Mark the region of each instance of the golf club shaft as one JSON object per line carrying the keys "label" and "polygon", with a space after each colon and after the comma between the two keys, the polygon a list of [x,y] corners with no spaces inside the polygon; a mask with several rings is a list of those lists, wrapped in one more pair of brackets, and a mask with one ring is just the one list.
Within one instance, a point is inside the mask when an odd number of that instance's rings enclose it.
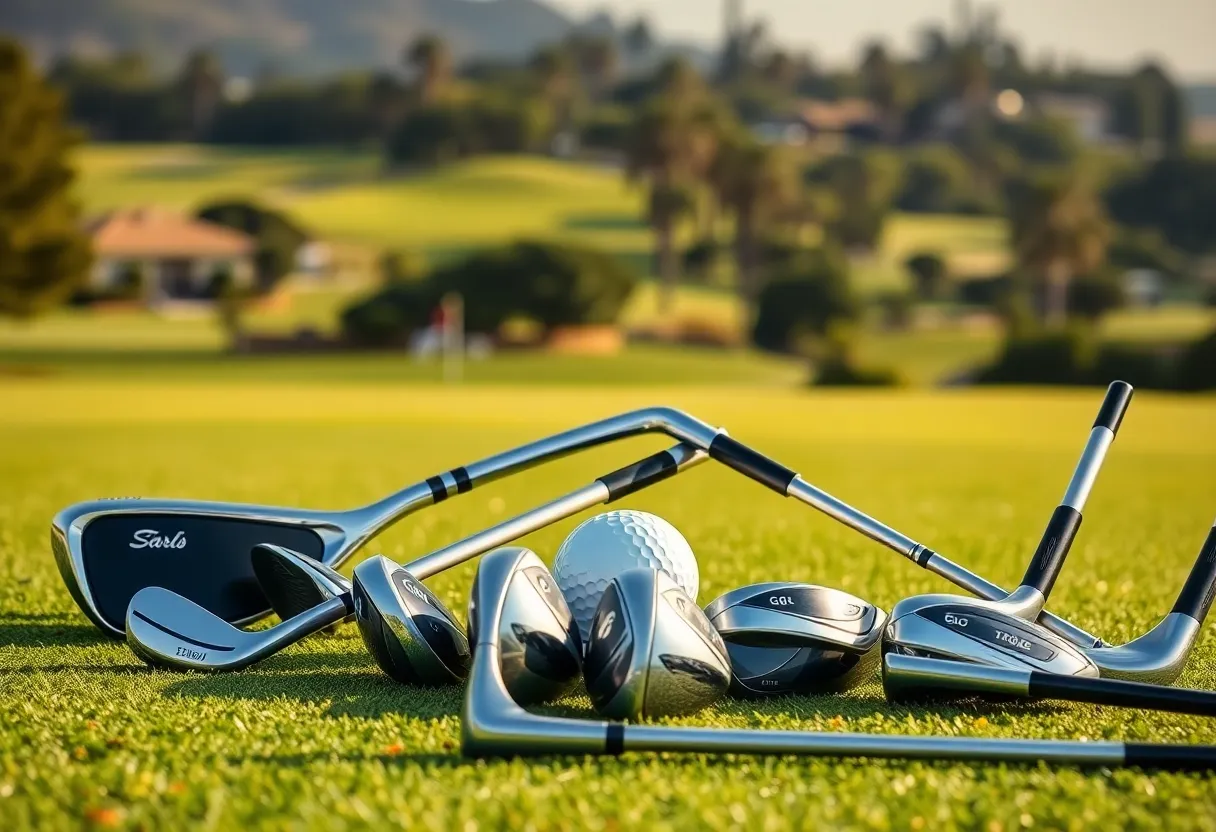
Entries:
{"label": "golf club shaft", "polygon": [[905,655],[889,654],[884,658],[884,679],[892,675],[899,675],[902,698],[915,698],[913,691],[922,690],[926,696],[935,697],[947,692],[964,697],[968,695],[991,695],[1029,699],[1057,699],[1103,705],[1173,712],[1202,716],[1216,716],[1216,692],[1174,688],[1131,681],[1057,675],[1043,672],[996,667],[966,662]]}
{"label": "golf club shaft", "polygon": [[412,575],[421,580],[594,506],[612,502],[702,463],[708,459],[706,453],[690,445],[681,443],[668,450],[660,452],[600,477],[592,483],[557,499],[409,562],[405,567]]}
{"label": "golf club shaft", "polygon": [[1216,746],[1167,745],[1138,743],[948,737],[714,729],[611,724],[607,726],[607,751],[622,751],[761,754],[872,758],[976,761],[1041,762],[1090,766],[1135,766],[1171,770],[1210,770],[1216,767]]}
{"label": "golf club shaft", "polygon": [[1216,524],[1214,524],[1171,612],[1182,614],[1201,622],[1205,619],[1216,596]]}
{"label": "golf club shaft", "polygon": [[[917,564],[982,598],[998,601],[1011,597],[1009,592],[826,492],[810,484],[794,471],[723,433],[715,438],[708,449],[711,457],[784,496],[792,497],[824,513],[843,524],[903,555]],[[1117,381],[1109,390],[1065,498],[1083,503],[1130,400],[1131,386]],[[1049,612],[1039,611],[1037,621],[1056,634],[1084,648],[1107,646],[1104,641]]]}
{"label": "golf club shaft", "polygon": [[1110,384],[1084,450],[1076,466],[1063,500],[1053,514],[1021,583],[1021,587],[1028,587],[1040,593],[1039,608],[1050,594],[1082,522],[1082,512],[1090,491],[1131,401],[1133,388],[1125,382],[1115,381]]}
{"label": "golf club shaft", "polygon": [[664,433],[695,448],[707,448],[722,431],[674,408],[653,407],[620,414],[543,438],[464,466],[460,466],[403,489],[355,512],[363,529],[360,544],[387,526],[422,507],[440,502],[455,494],[465,493],[476,487],[570,454],[614,441],[650,432]]}

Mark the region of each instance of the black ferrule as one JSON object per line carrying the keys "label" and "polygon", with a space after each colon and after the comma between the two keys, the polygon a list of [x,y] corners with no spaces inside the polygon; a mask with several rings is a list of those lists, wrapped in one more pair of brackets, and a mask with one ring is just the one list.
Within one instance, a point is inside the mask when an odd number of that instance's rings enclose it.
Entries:
{"label": "black ferrule", "polygon": [[1139,682],[1058,675],[1036,671],[1031,673],[1028,688],[1029,695],[1034,698],[1051,698],[1113,706],[1173,712],[1201,716],[1216,716],[1216,692],[1176,688]]}
{"label": "black ferrule", "polygon": [[457,486],[457,492],[462,494],[472,490],[473,485],[466,468],[462,466],[454,469],[450,472]]}
{"label": "black ferrule", "polygon": [[797,473],[726,435],[719,433],[712,442],[708,450],[710,457],[785,496],[790,483],[797,477]]}
{"label": "black ferrule", "polygon": [[438,503],[446,499],[448,495],[446,487],[441,476],[432,476],[425,481],[431,492],[433,503]]}
{"label": "black ferrule", "polygon": [[678,471],[677,460],[667,451],[661,451],[651,456],[614,471],[597,479],[608,489],[609,495],[605,502],[610,502],[636,492],[673,475]]}
{"label": "black ferrule", "polygon": [[1188,577],[1172,611],[1190,616],[1198,621],[1203,621],[1207,614],[1216,595],[1216,526],[1209,533],[1199,556]]}
{"label": "black ferrule", "polygon": [[937,553],[927,547],[923,547],[916,557],[915,561],[918,566],[924,567]]}
{"label": "black ferrule", "polygon": [[1126,743],[1125,749],[1124,763],[1129,766],[1136,766],[1144,768],[1180,771],[1208,771],[1216,769],[1216,746],[1207,745],[1154,744],[1134,743]]}
{"label": "black ferrule", "polygon": [[1038,590],[1045,596],[1049,595],[1083,519],[1081,513],[1068,506],[1060,505],[1054,512],[1021,584]]}
{"label": "black ferrule", "polygon": [[1114,381],[1110,385],[1097,417],[1094,423],[1094,427],[1104,427],[1117,434],[1120,425],[1132,398],[1133,392],[1133,386],[1123,381]]}
{"label": "black ferrule", "polygon": [[606,733],[605,752],[610,755],[620,755],[624,750],[625,726],[620,723],[608,723]]}

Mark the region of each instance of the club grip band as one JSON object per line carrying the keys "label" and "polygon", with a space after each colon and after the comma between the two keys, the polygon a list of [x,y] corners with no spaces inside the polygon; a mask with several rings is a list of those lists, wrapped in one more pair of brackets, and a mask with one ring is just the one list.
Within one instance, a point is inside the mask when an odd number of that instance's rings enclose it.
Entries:
{"label": "club grip band", "polygon": [[606,503],[624,497],[674,475],[678,470],[678,462],[669,451],[665,450],[597,478],[607,489],[609,493]]}
{"label": "club grip band", "polygon": [[1216,527],[1212,527],[1209,533],[1199,556],[1188,577],[1172,611],[1190,616],[1198,621],[1203,621],[1216,597]]}
{"label": "club grip band", "polygon": [[1216,768],[1216,746],[1207,745],[1152,744],[1136,743],[1126,743],[1124,763],[1130,766],[1177,771],[1208,771]]}
{"label": "club grip band", "polygon": [[1028,692],[1032,698],[1055,698],[1096,704],[1163,711],[1203,716],[1216,716],[1216,692],[1176,688],[1130,681],[1067,676],[1032,671],[1028,685]]}
{"label": "club grip band", "polygon": [[1133,386],[1123,381],[1114,381],[1109,386],[1104,400],[1093,427],[1105,427],[1116,435],[1130,403],[1133,393]]}
{"label": "club grip band", "polygon": [[1069,506],[1060,505],[1054,512],[1022,581],[1022,585],[1033,587],[1045,596],[1049,595],[1082,521],[1082,514]]}
{"label": "club grip band", "polygon": [[746,476],[785,496],[790,483],[797,477],[797,473],[720,432],[711,443],[708,449],[710,457]]}

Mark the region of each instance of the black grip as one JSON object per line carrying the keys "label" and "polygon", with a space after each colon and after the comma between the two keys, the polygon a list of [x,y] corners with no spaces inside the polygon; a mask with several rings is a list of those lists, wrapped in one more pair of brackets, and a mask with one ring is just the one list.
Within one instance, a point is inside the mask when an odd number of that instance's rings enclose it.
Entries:
{"label": "black grip", "polygon": [[673,475],[678,471],[677,460],[667,451],[662,451],[598,478],[598,480],[608,489],[609,495],[605,502],[610,502],[636,492]]}
{"label": "black grip", "polygon": [[609,723],[606,730],[605,745],[605,753],[614,756],[622,754],[624,750],[625,736],[625,726],[621,723]]}
{"label": "black grip", "polygon": [[1173,608],[1173,612],[1185,614],[1199,621],[1204,620],[1216,596],[1216,525],[1211,530]]}
{"label": "black grip", "polygon": [[1031,673],[1028,688],[1029,695],[1034,698],[1051,698],[1105,705],[1172,712],[1201,716],[1216,716],[1216,692],[1202,690],[1182,689],[1131,681],[1057,675],[1035,671]]}
{"label": "black grip", "polygon": [[1045,596],[1049,595],[1075,537],[1082,522],[1082,514],[1069,506],[1060,505],[1054,512],[1022,581],[1022,585],[1033,587],[1038,590]]}
{"label": "black grip", "polygon": [[711,443],[708,450],[710,457],[726,465],[736,471],[766,486],[786,497],[788,485],[797,477],[797,473],[720,432]]}
{"label": "black grip", "polygon": [[1116,434],[1130,403],[1133,393],[1133,386],[1123,381],[1114,381],[1109,386],[1098,415],[1094,423],[1094,427],[1104,427]]}
{"label": "black grip", "polygon": [[1145,768],[1178,771],[1208,771],[1216,769],[1216,746],[1207,745],[1154,744],[1136,743],[1126,743],[1124,761],[1125,765]]}

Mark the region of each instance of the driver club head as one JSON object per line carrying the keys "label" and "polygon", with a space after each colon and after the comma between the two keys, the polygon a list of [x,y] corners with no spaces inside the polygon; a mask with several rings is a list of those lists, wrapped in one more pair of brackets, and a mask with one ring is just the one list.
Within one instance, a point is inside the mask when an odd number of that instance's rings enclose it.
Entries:
{"label": "driver club head", "polygon": [[497,632],[480,636],[492,638],[497,648],[501,678],[513,701],[523,706],[553,700],[566,692],[580,677],[582,646],[574,618],[551,573],[536,554],[524,547],[504,547],[483,557],[471,591],[468,615],[470,641],[477,644],[481,623],[481,613],[490,602],[483,597],[482,588],[498,588],[494,602],[497,606]]}
{"label": "driver club head", "polygon": [[729,688],[731,673],[726,645],[695,602],[665,573],[640,567],[621,573],[606,587],[593,618],[584,659],[584,679],[596,711],[615,720],[684,715],[699,711],[721,697]]}
{"label": "driver club head", "polygon": [[869,677],[879,664],[881,635],[888,616],[882,609],[843,591],[796,582],[772,582],[749,585],[726,593],[705,607],[705,614],[724,641],[731,668],[730,694],[748,698],[787,694],[809,694],[845,691]]}
{"label": "driver club head", "polygon": [[352,585],[354,616],[366,646],[383,670],[400,683],[430,686],[457,684],[467,676],[470,662],[469,642],[461,625],[432,592],[405,568],[382,556],[374,556],[359,564],[354,571]]}

